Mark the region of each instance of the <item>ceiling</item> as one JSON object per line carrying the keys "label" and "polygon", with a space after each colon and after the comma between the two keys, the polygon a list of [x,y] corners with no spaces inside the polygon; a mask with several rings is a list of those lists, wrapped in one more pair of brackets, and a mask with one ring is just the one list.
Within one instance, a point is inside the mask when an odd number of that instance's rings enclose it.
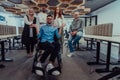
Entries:
{"label": "ceiling", "polygon": [[11,12],[15,14],[20,15],[25,14],[26,10],[30,7],[33,7],[36,13],[40,12],[40,10],[42,7],[46,7],[49,11],[51,11],[57,6],[61,7],[63,9],[63,13],[65,14],[69,14],[73,12],[74,11],[80,11],[80,14],[87,14],[96,10],[114,1],[117,1],[115,0],[0,0],[0,12],[4,12],[6,11]]}

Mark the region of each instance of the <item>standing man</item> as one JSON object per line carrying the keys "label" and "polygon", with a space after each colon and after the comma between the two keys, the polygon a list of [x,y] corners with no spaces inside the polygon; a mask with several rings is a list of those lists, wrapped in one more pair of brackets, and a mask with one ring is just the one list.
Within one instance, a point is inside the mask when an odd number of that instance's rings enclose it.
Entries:
{"label": "standing man", "polygon": [[70,37],[68,41],[68,45],[70,50],[70,53],[66,56],[70,57],[74,54],[74,50],[76,49],[74,49],[76,44],[79,44],[79,40],[80,40],[83,34],[83,25],[82,27],[83,22],[80,18],[79,20],[79,12],[74,12],[73,16],[74,18],[71,25],[70,26]]}
{"label": "standing man", "polygon": [[40,27],[43,25],[47,24],[46,23],[47,15],[45,6],[44,8],[43,6],[42,11],[41,10],[39,14],[38,12],[38,22]]}

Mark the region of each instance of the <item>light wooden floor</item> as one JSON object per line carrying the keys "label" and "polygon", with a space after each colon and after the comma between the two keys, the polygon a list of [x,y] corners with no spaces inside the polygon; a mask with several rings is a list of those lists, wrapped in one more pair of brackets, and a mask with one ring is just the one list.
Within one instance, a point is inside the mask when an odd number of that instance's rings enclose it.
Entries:
{"label": "light wooden floor", "polygon": [[[64,48],[64,53],[62,54],[62,58],[63,64],[62,73],[61,75],[57,77],[51,76],[46,76],[45,80],[97,80],[100,76],[101,78],[101,74],[96,74],[98,73],[94,72],[94,67],[92,66],[88,66],[86,63],[87,61],[91,61],[92,59],[90,58],[94,56],[88,56],[93,52],[87,51],[81,51],[75,52],[76,54],[71,58],[70,58],[66,56],[68,52],[68,50],[65,46]],[[33,58],[27,58],[26,55],[26,51],[24,50],[11,50],[13,51],[9,51],[6,55],[10,58],[14,59],[14,61],[12,62],[0,62],[1,63],[3,63],[6,67],[4,69],[0,69],[0,80],[43,80],[42,78],[32,73],[31,74],[31,69],[33,61]]]}

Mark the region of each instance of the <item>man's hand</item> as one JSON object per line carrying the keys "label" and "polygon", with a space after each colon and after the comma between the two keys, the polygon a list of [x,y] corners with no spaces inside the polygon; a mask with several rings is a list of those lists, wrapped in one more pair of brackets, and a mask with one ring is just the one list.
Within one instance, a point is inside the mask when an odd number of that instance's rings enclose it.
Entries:
{"label": "man's hand", "polygon": [[73,36],[77,34],[77,31],[72,31],[74,32],[71,32],[72,37]]}
{"label": "man's hand", "polygon": [[77,32],[78,31],[73,31],[73,35],[74,33],[76,36]]}
{"label": "man's hand", "polygon": [[61,28],[65,27],[65,24],[63,24],[59,27]]}
{"label": "man's hand", "polygon": [[30,27],[37,27],[36,24],[31,24]]}

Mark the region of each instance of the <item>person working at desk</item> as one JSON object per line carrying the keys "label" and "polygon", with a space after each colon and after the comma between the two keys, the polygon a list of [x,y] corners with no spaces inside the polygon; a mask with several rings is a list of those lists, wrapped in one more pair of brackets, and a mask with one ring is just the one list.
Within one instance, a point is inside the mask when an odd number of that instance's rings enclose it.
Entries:
{"label": "person working at desk", "polygon": [[71,57],[74,53],[74,49],[75,51],[74,46],[75,48],[76,44],[79,44],[79,40],[80,40],[83,34],[83,26],[82,25],[83,23],[81,19],[79,19],[79,12],[74,12],[73,16],[74,18],[71,25],[70,26],[70,36],[68,42],[68,46],[70,50],[70,53],[66,56]]}
{"label": "person working at desk", "polygon": [[[64,26],[62,25],[59,30],[59,33],[58,30],[56,27],[54,27],[52,23],[53,23],[53,17],[50,15],[48,15],[47,18],[47,23],[48,24],[41,26],[39,34],[38,32],[38,37],[40,40],[39,47],[44,50],[45,50],[45,51],[41,57],[40,59],[40,63],[39,61],[36,66],[42,69],[42,65],[41,64],[45,62],[46,59],[49,55],[50,53],[51,55],[49,59],[49,62],[46,68],[47,72],[52,69],[54,68],[54,63],[57,56],[59,52],[60,48],[60,44],[57,42],[55,42],[54,37],[55,36],[59,39],[61,35],[62,29]],[[61,73],[57,70],[56,70],[52,72],[52,75],[56,75],[55,76],[60,74]],[[42,70],[36,70],[36,73],[41,76],[43,75],[43,74]]]}

